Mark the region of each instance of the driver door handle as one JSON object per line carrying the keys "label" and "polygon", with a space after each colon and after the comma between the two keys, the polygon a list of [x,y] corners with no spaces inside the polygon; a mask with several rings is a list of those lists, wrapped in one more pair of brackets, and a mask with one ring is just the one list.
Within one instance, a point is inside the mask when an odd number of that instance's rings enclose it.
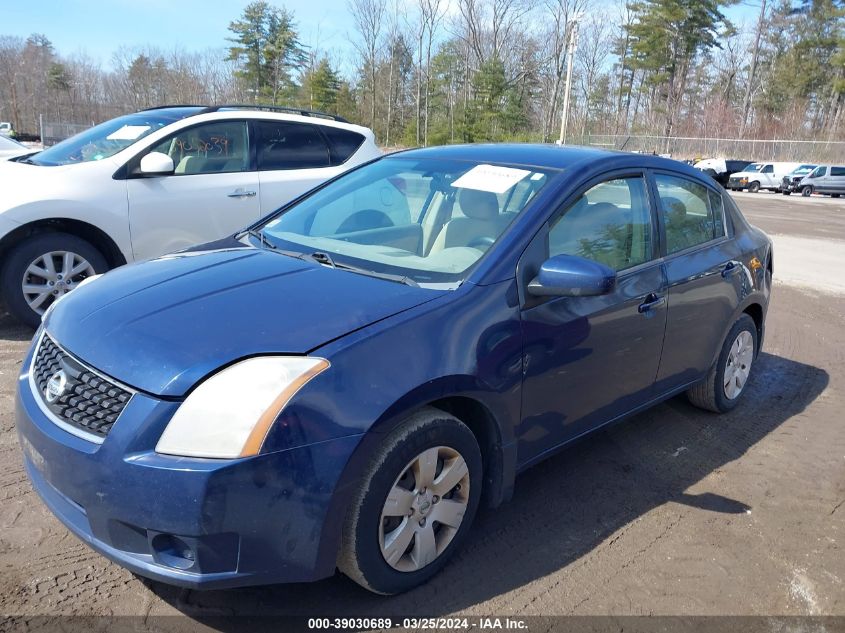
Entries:
{"label": "driver door handle", "polygon": [[638,306],[638,312],[641,314],[646,313],[655,308],[665,304],[666,300],[665,296],[659,296],[655,293],[650,293],[645,298],[644,302]]}
{"label": "driver door handle", "polygon": [[256,196],[256,191],[249,191],[239,188],[226,195],[228,197],[233,198],[252,197]]}

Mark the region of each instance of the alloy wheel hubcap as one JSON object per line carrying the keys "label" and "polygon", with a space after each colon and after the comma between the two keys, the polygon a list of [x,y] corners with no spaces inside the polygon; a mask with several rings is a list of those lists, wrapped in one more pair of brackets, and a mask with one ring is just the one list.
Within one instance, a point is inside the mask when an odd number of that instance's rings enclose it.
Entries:
{"label": "alloy wheel hubcap", "polygon": [[95,274],[94,268],[84,257],[69,251],[52,251],[38,257],[30,263],[25,272],[22,281],[21,286],[24,297],[31,309],[39,314],[44,314],[49,305],[61,296],[72,290],[84,279]]}
{"label": "alloy wheel hubcap", "polygon": [[728,399],[732,400],[739,396],[743,390],[748,378],[753,360],[754,344],[752,334],[744,330],[738,334],[730,348],[723,377],[723,387],[725,395]]}
{"label": "alloy wheel hubcap", "polygon": [[381,514],[379,528],[379,543],[383,557],[390,566],[399,571],[408,572],[419,570],[435,560],[447,547],[457,533],[462,523],[469,499],[469,472],[465,461],[458,451],[448,447],[441,446],[424,450],[405,467],[388,494]]}

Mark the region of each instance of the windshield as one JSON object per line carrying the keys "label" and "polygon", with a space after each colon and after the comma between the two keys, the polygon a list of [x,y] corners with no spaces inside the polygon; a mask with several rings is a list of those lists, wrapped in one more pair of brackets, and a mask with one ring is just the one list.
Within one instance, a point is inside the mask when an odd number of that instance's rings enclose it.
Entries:
{"label": "windshield", "polygon": [[316,192],[264,225],[263,233],[268,242],[277,248],[304,254],[328,254],[320,260],[331,264],[352,266],[376,273],[399,275],[420,284],[453,284],[459,282],[548,181],[552,171],[448,160],[393,157],[381,160],[353,171]]}
{"label": "windshield", "polygon": [[794,170],[793,169],[792,175],[798,176],[805,175],[809,173],[816,168],[816,165],[806,164],[800,166]]}
{"label": "windshield", "polygon": [[156,110],[128,115],[112,119],[65,140],[31,157],[28,162],[38,165],[55,166],[101,160],[117,153],[144,137],[169,124],[184,117],[187,113],[184,108],[177,110]]}

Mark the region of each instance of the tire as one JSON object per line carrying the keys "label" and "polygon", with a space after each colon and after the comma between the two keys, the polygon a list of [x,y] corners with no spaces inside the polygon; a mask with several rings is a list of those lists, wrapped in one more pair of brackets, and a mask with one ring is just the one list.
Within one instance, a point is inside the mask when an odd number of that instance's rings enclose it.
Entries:
{"label": "tire", "polygon": [[789,191],[784,190],[780,192],[786,196],[792,195],[791,194],[791,192]]}
{"label": "tire", "polygon": [[841,195],[837,193],[835,194],[831,194],[831,198],[839,198],[840,196]]}
{"label": "tire", "polygon": [[[14,247],[7,255],[0,271],[0,284],[7,309],[18,320],[34,329],[39,326],[43,313],[57,297],[70,291],[84,278],[107,271],[109,266],[103,254],[88,242],[71,234],[55,232],[36,234]],[[68,283],[64,269],[70,263],[72,270],[79,270]],[[31,265],[36,265],[45,272],[45,276],[27,272]],[[50,253],[55,275],[48,274],[46,258]],[[24,285],[32,289],[44,285],[45,291],[25,294]],[[54,290],[50,291],[51,279]]]}
{"label": "tire", "polygon": [[[697,407],[718,413],[724,413],[734,408],[739,402],[746,389],[758,350],[758,334],[756,325],[749,315],[743,314],[734,324],[723,343],[722,348],[716,362],[704,379],[686,391],[690,402]],[[730,366],[735,367],[733,381],[729,381],[732,387],[736,387],[739,378],[743,377],[736,394],[726,386],[725,378]],[[737,355],[735,347],[740,340],[746,341]]]}
{"label": "tire", "polygon": [[809,197],[811,196],[813,192],[813,188],[810,184],[801,188],[801,195],[804,197]]}
{"label": "tire", "polygon": [[[478,443],[469,428],[453,416],[433,408],[426,408],[412,415],[387,436],[372,459],[351,502],[345,518],[338,567],[344,574],[363,587],[378,594],[389,595],[407,591],[427,581],[442,569],[467,535],[476,512],[481,494],[482,464]],[[415,467],[425,455],[431,456],[433,450],[437,456],[435,481],[421,493]],[[454,468],[452,478],[461,477],[458,485],[445,492],[435,487],[447,468]],[[401,489],[408,491],[409,509],[396,506],[407,501],[404,491],[392,505],[388,504],[388,492]],[[448,517],[457,524],[454,528],[438,521],[437,516]],[[394,543],[408,544],[389,552],[390,534]],[[456,456],[463,459],[466,469],[461,468]],[[425,542],[435,546],[426,549]]]}
{"label": "tire", "polygon": [[748,189],[749,194],[750,193],[758,193],[760,189],[760,183],[756,181],[749,183],[747,190]]}

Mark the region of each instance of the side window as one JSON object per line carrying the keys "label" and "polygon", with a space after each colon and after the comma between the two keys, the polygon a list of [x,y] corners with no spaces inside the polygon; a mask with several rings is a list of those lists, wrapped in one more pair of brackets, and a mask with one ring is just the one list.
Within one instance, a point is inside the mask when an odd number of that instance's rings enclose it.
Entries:
{"label": "side window", "polygon": [[830,175],[833,176],[845,176],[845,167],[839,166],[831,166],[830,171]]}
{"label": "side window", "polygon": [[189,175],[247,171],[249,167],[249,143],[246,123],[242,121],[220,121],[195,126],[181,131],[159,143],[149,150],[166,154],[172,158],[175,168],[174,175]]}
{"label": "side window", "polygon": [[307,124],[257,120],[253,123],[256,135],[257,159],[258,170],[283,170],[327,167],[331,165],[328,146],[319,131],[314,125]]}
{"label": "side window", "polygon": [[330,145],[331,159],[332,165],[340,165],[350,158],[364,142],[364,136],[353,131],[332,127],[324,124],[321,128],[323,133],[328,139]]}
{"label": "side window", "polygon": [[[717,235],[717,227],[708,197],[708,191],[704,186],[681,177],[658,174],[654,176],[658,188],[659,208],[663,218],[666,230],[667,254],[671,254],[711,240]],[[722,225],[721,230],[723,235],[725,229]]]}
{"label": "side window", "polygon": [[813,170],[814,171],[810,174],[809,174],[808,178],[815,178],[823,176],[825,174],[826,168],[825,166],[820,166]]}
{"label": "side window", "polygon": [[604,264],[618,271],[646,262],[652,258],[653,247],[651,218],[644,180],[641,176],[607,181],[596,185],[586,192],[554,223],[549,232],[549,255],[569,254],[584,257]]}
{"label": "side window", "polygon": [[769,173],[773,173],[774,171],[773,165],[765,165],[761,171],[760,173],[768,174]]}

